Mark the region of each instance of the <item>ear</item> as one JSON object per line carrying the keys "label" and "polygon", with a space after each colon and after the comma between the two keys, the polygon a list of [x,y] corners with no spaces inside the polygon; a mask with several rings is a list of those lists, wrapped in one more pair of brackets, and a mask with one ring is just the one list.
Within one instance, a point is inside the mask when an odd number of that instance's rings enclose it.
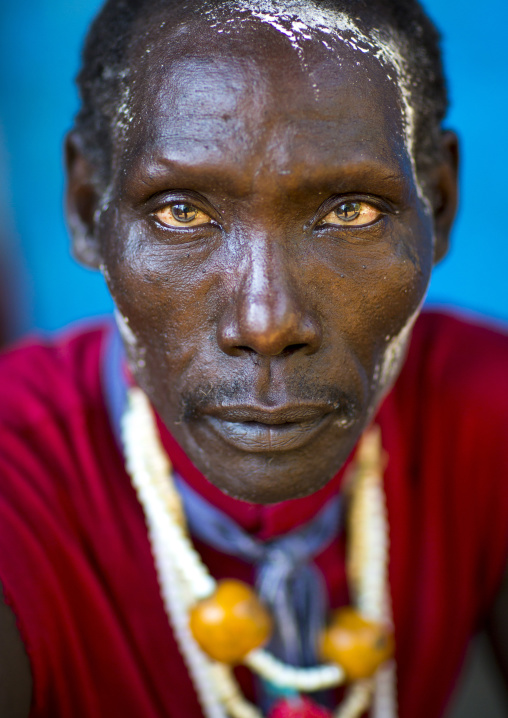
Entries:
{"label": "ear", "polygon": [[459,141],[456,134],[451,131],[444,131],[441,136],[441,160],[433,172],[431,193],[434,217],[434,223],[436,240],[434,252],[434,263],[436,264],[443,259],[449,248],[450,234],[457,208],[458,196]]}
{"label": "ear", "polygon": [[82,264],[90,268],[97,269],[101,264],[101,258],[96,231],[95,216],[99,201],[99,196],[93,181],[94,175],[94,169],[84,153],[81,138],[75,132],[70,132],[65,139],[65,160],[67,175],[66,200],[66,216],[72,239],[72,251],[75,258]]}

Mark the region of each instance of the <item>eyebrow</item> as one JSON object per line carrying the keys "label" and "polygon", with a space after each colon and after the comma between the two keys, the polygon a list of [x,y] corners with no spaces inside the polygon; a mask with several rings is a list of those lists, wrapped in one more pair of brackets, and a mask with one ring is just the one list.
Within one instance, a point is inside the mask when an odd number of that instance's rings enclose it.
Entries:
{"label": "eyebrow", "polygon": [[[309,164],[307,173],[298,172],[298,181],[292,182],[291,171],[278,170],[274,168],[273,172],[287,188],[288,193],[306,191],[327,191],[330,195],[351,192],[382,195],[395,202],[400,202],[411,190],[411,174],[408,160],[408,172],[404,172],[400,164],[387,162],[377,158],[363,158],[325,166],[318,163],[313,166]],[[245,176],[238,167],[215,161],[188,162],[165,153],[155,157],[151,155],[147,161],[140,156],[134,170],[136,190],[140,183],[150,195],[172,189],[193,190],[207,194],[213,194],[219,189],[233,197],[242,198],[253,192],[251,176]]]}

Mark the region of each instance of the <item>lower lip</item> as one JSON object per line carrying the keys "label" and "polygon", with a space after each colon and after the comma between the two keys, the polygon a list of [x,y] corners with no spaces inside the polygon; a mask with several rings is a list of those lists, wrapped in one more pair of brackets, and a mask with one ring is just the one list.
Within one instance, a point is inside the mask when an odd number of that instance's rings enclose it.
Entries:
{"label": "lower lip", "polygon": [[235,422],[223,420],[219,418],[211,416],[206,417],[207,422],[220,437],[233,447],[248,452],[268,453],[289,451],[300,448],[310,441],[322,428],[333,420],[333,414],[327,414],[310,421],[271,425],[254,422]]}

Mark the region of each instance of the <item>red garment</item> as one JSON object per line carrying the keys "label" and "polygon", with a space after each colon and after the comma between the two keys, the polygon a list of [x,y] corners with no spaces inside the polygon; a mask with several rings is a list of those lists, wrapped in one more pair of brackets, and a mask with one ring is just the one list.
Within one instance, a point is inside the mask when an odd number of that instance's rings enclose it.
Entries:
{"label": "red garment", "polygon": [[[29,654],[34,680],[32,718],[199,718],[201,712],[163,610],[143,518],[110,427],[100,384],[100,361],[105,328],[76,333],[54,342],[29,344],[0,358],[1,405],[0,411],[0,577]],[[377,416],[389,460],[385,478],[391,536],[390,575],[396,631],[400,718],[435,718],[440,715],[458,671],[469,636],[484,617],[505,569],[508,546],[508,336],[434,313],[418,320],[405,368]],[[207,483],[165,431],[164,440],[176,469],[196,488],[248,530],[267,539],[309,519],[340,484],[341,474],[314,496],[269,507],[249,505],[227,497]],[[343,554],[345,546],[341,536],[316,561],[325,573],[334,606],[347,601]],[[250,579],[251,569],[239,560],[199,546],[213,575]]]}

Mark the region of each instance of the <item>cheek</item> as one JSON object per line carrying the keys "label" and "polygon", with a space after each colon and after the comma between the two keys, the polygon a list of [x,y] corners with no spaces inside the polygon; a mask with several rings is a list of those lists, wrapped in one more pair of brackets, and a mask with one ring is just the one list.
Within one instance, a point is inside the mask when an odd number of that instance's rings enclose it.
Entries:
{"label": "cheek", "polygon": [[[337,335],[345,338],[354,351],[374,389],[381,381],[384,385],[392,377],[406,346],[410,331],[426,294],[432,266],[432,236],[430,231],[421,231],[418,236],[413,233],[384,235],[377,241],[343,243],[334,262],[326,261],[326,275],[323,284],[328,290],[323,301],[323,311],[328,313],[332,342],[337,341]],[[428,230],[422,222],[421,227]],[[326,305],[333,309],[327,310]]]}
{"label": "cheek", "polygon": [[126,240],[110,243],[106,252],[104,274],[117,309],[117,322],[128,354],[130,367],[145,388],[148,384],[160,388],[168,375],[179,376],[194,355],[196,344],[204,345],[212,332],[211,310],[214,282],[213,275],[209,270],[210,256],[201,254],[197,256],[185,250],[167,247],[162,243],[146,242],[132,231]]}

